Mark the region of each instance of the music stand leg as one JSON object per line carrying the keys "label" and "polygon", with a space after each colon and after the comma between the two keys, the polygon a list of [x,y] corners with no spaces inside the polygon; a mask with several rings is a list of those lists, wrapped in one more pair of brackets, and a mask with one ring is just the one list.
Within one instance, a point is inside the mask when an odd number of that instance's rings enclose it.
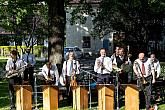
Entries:
{"label": "music stand leg", "polygon": [[35,75],[34,87],[34,91],[35,97],[34,95],[35,101],[35,109],[33,110],[39,110],[37,106],[37,82],[36,84],[37,80],[37,75]]}
{"label": "music stand leg", "polygon": [[90,73],[89,75],[89,107],[90,105],[89,109],[91,110],[91,93],[90,80]]}
{"label": "music stand leg", "polygon": [[116,92],[116,109],[119,110],[120,110],[119,105],[119,74],[117,72],[116,77],[116,88],[115,86]]}

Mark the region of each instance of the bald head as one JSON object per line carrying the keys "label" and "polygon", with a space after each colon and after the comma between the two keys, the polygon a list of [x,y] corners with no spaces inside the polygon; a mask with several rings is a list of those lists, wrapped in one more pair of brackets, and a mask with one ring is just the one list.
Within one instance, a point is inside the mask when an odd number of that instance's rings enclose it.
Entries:
{"label": "bald head", "polygon": [[144,53],[139,53],[139,57],[138,55],[139,60],[144,61],[145,55]]}

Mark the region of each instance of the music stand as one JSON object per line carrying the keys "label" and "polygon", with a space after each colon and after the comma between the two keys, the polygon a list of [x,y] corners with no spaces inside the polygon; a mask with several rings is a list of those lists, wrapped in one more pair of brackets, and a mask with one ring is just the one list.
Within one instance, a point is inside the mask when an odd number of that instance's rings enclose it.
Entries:
{"label": "music stand", "polygon": [[[91,75],[94,76],[96,76],[91,73],[82,69],[81,70],[81,71],[87,73],[88,75],[88,83],[89,95],[89,109],[91,110],[92,109],[91,106]],[[96,82],[94,79],[93,80]]]}
{"label": "music stand", "polygon": [[113,110],[114,108],[114,92],[115,88],[113,84],[97,84],[98,96],[98,110]]}

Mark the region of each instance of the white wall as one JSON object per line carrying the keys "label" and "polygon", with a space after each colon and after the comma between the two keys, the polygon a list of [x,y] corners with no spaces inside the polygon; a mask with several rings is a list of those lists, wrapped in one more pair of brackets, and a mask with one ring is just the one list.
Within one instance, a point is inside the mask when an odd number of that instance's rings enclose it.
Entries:
{"label": "white wall", "polygon": [[[98,38],[94,40],[91,36],[91,48],[82,48],[83,36],[90,36],[90,32],[92,31],[92,25],[93,27],[92,21],[92,17],[88,16],[87,19],[86,23],[84,24],[78,24],[70,25],[70,23],[71,22],[67,21],[66,26],[66,46],[77,46],[81,49],[86,52],[88,51],[92,51],[93,52],[99,50],[102,46],[102,41],[99,39]],[[67,12],[66,17],[67,19],[71,17],[72,16],[68,13]]]}

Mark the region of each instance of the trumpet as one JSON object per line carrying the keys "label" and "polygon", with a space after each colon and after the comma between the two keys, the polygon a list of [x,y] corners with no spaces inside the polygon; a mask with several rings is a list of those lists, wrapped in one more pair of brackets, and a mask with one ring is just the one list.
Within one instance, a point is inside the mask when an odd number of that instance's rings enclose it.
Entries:
{"label": "trumpet", "polygon": [[[140,71],[139,75],[140,77],[140,73],[142,77],[141,78],[141,80],[140,80],[143,85],[146,85],[148,83],[145,78],[144,75],[143,75],[139,65],[138,62],[135,62],[136,68],[138,68]],[[139,78],[139,79],[140,79],[140,78]]]}
{"label": "trumpet", "polygon": [[143,75],[142,76],[142,84],[146,85],[148,83],[145,79]]}

